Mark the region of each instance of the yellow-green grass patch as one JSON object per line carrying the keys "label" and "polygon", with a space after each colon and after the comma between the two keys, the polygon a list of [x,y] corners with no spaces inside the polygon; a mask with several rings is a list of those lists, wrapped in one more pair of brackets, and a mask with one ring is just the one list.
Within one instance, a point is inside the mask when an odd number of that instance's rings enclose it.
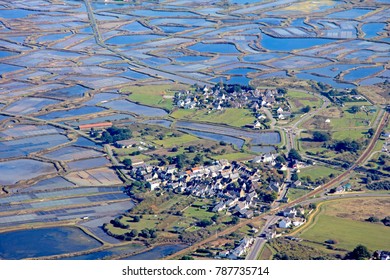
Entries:
{"label": "yellow-green grass patch", "polygon": [[309,192],[311,191],[306,189],[289,188],[287,193],[286,196],[288,197],[289,201],[292,201],[303,196]]}
{"label": "yellow-green grass patch", "polygon": [[176,110],[170,115],[177,119],[186,119],[196,121],[213,123],[231,125],[229,126],[241,127],[254,122],[255,119],[252,113],[249,109],[229,108],[220,111],[214,110],[210,111],[206,109],[201,110],[191,109],[193,110],[186,109],[182,109]]}
{"label": "yellow-green grass patch", "polygon": [[192,142],[200,139],[196,137],[189,134],[184,134],[178,137],[167,136],[162,140],[154,140],[155,144],[160,145],[164,147],[172,147],[185,144],[185,143]]}
{"label": "yellow-green grass patch", "polygon": [[358,244],[362,244],[366,246],[371,250],[390,250],[390,227],[386,227],[383,225],[377,224],[373,224],[366,222],[356,221],[327,215],[324,213],[320,213],[317,220],[314,225],[299,236],[312,241],[323,242],[327,240],[332,239],[337,241],[336,247],[342,248],[348,250],[353,250]]}
{"label": "yellow-green grass patch", "polygon": [[247,153],[244,153],[238,152],[236,153],[232,153],[220,155],[214,156],[212,157],[217,160],[222,159],[226,159],[230,161],[243,160],[249,160],[254,158],[255,156],[255,155]]}
{"label": "yellow-green grass patch", "polygon": [[170,110],[174,107],[172,98],[177,90],[186,89],[187,87],[182,85],[178,85],[174,84],[175,85],[159,85],[131,86],[122,88],[120,92],[126,93],[130,93],[129,100],[140,103],[146,105],[164,108]]}
{"label": "yellow-green grass patch", "polygon": [[365,134],[367,131],[367,129],[355,129],[353,130],[345,130],[337,131],[332,134],[332,138],[336,140],[343,140],[349,138],[353,140],[356,140],[361,138],[365,136]]}
{"label": "yellow-green grass patch", "polygon": [[336,176],[341,173],[341,172],[332,168],[327,167],[323,166],[312,166],[314,167],[303,168],[299,174],[299,177],[310,176],[312,180],[315,180],[321,177],[327,177],[331,174],[333,174]]}

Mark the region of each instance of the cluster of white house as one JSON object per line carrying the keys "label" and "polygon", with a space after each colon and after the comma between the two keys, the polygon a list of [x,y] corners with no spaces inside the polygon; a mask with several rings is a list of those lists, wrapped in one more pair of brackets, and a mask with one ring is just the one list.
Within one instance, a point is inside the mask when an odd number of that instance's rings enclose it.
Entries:
{"label": "cluster of white house", "polygon": [[252,237],[244,237],[234,249],[230,251],[228,250],[223,251],[218,254],[220,257],[232,259],[237,259],[244,255],[247,251],[249,247],[253,244],[254,240]]}
{"label": "cluster of white house", "polygon": [[303,215],[305,210],[302,208],[297,208],[299,209],[293,208],[287,208],[283,211],[282,215],[283,213],[284,218],[280,220],[278,224],[279,228],[283,228],[283,229],[300,226],[306,222],[306,220],[301,216]]}
{"label": "cluster of white house", "polygon": [[[212,212],[219,212],[225,210],[237,214],[242,217],[247,218],[253,217],[254,213],[250,208],[254,207],[259,208],[260,201],[255,190],[259,185],[260,173],[257,171],[252,170],[243,164],[235,162],[231,163],[226,160],[214,161],[213,165],[194,167],[185,171],[179,171],[175,165],[159,166],[155,166],[144,164],[134,167],[133,175],[135,179],[148,182],[152,191],[158,188],[163,189],[171,189],[178,193],[187,193],[200,198],[212,198],[217,200],[217,204],[212,207]],[[275,186],[274,181],[269,186]],[[240,183],[233,184],[239,180]]]}
{"label": "cluster of white house", "polygon": [[[207,108],[213,110],[221,110],[225,108],[246,108],[254,110],[257,113],[261,107],[272,108],[275,106],[279,106],[276,111],[278,119],[287,119],[291,114],[287,106],[282,107],[282,102],[277,101],[277,98],[283,98],[284,94],[274,89],[269,89],[241,90],[226,94],[222,91],[218,89],[213,90],[204,85],[203,89],[194,92],[190,91],[181,91],[176,94],[174,100],[176,107],[187,109],[202,108]],[[263,114],[256,114],[257,119],[252,126],[255,128],[260,128],[260,122],[257,120],[263,120],[267,118]]]}

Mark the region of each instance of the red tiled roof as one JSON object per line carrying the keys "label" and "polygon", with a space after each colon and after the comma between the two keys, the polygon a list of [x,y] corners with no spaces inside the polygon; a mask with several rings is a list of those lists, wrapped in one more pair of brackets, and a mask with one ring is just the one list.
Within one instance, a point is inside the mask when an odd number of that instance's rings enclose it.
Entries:
{"label": "red tiled roof", "polygon": [[102,123],[89,124],[81,125],[79,127],[80,131],[82,129],[87,129],[99,127],[109,127],[113,125],[111,122],[104,122]]}

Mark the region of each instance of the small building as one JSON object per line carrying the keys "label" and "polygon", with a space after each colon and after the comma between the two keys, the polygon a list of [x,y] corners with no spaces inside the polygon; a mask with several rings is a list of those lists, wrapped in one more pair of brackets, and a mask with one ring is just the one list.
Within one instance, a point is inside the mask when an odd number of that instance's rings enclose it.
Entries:
{"label": "small building", "polygon": [[222,201],[218,203],[212,210],[212,212],[219,212],[225,209],[226,209],[226,204]]}
{"label": "small building", "polygon": [[295,217],[297,213],[296,209],[294,208],[286,208],[283,212],[283,216],[286,217]]}
{"label": "small building", "polygon": [[110,127],[113,125],[111,122],[104,122],[100,123],[88,124],[81,125],[79,126],[79,130],[88,130],[93,128],[94,129],[102,129]]}
{"label": "small building", "polygon": [[220,252],[217,254],[221,257],[225,258],[229,256],[230,252],[229,250],[225,250]]}
{"label": "small building", "polygon": [[292,224],[291,220],[289,218],[285,218],[281,220],[278,225],[280,229],[281,228],[289,228]]}
{"label": "small building", "polygon": [[276,231],[273,229],[269,229],[264,232],[264,237],[268,240],[272,239],[276,237]]}
{"label": "small building", "polygon": [[390,138],[390,132],[384,132],[383,131],[382,136],[386,138]]}
{"label": "small building", "polygon": [[134,140],[121,140],[116,142],[116,146],[122,148],[130,148],[134,145],[137,145],[138,142]]}
{"label": "small building", "polygon": [[152,191],[157,188],[160,187],[161,183],[161,180],[157,179],[159,180],[155,180],[151,182],[150,181],[151,189]]}
{"label": "small building", "polygon": [[345,192],[346,191],[351,191],[352,187],[353,186],[349,183],[346,184],[342,186]]}
{"label": "small building", "polygon": [[294,227],[298,227],[302,225],[306,222],[306,220],[302,218],[296,218],[292,220],[292,223]]}
{"label": "small building", "polygon": [[254,212],[251,210],[245,209],[239,212],[241,217],[248,219],[250,219],[254,216]]}
{"label": "small building", "polygon": [[271,182],[269,186],[268,185],[268,190],[273,191],[277,193],[281,192],[280,191],[280,184],[277,182]]}

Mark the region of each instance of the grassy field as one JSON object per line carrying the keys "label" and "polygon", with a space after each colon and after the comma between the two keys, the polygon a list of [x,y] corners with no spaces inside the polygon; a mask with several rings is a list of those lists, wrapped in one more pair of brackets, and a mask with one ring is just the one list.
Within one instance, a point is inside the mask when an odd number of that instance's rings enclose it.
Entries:
{"label": "grassy field", "polygon": [[320,212],[314,219],[314,223],[303,232],[299,237],[316,242],[323,242],[330,239],[338,241],[335,247],[344,249],[351,250],[359,244],[363,244],[371,250],[375,250],[379,249],[386,250],[390,250],[390,227],[386,227],[381,223],[370,223],[363,220],[372,215],[382,218],[387,214],[390,208],[390,203],[387,199],[367,198],[358,198],[339,201],[327,202],[321,205]]}
{"label": "grassy field", "polygon": [[337,131],[332,134],[332,139],[337,140],[341,140],[349,138],[353,140],[356,140],[365,136],[365,134],[367,131],[367,129],[356,129],[352,130],[343,130]]}
{"label": "grassy field", "polygon": [[337,130],[345,128],[364,128],[368,129],[375,119],[377,115],[377,113],[367,115],[366,113],[361,111],[354,114],[348,111],[350,107],[345,107],[342,114],[341,118],[339,118],[331,119],[331,125],[334,130]]}
{"label": "grassy field", "polygon": [[175,85],[161,85],[139,86],[131,86],[122,88],[120,92],[126,93],[130,93],[129,100],[140,103],[146,105],[158,107],[163,108],[170,110],[173,108],[172,98],[170,98],[174,96],[175,91],[188,88],[182,85],[178,85],[174,84]]}
{"label": "grassy field", "polygon": [[309,94],[305,92],[295,91],[289,90],[286,96],[289,100],[289,105],[290,103],[293,112],[297,112],[304,107],[308,105],[313,108],[314,107],[318,108],[322,105],[323,101],[319,98],[311,94]]}
{"label": "grassy field", "polygon": [[189,134],[184,134],[178,137],[173,137],[169,135],[167,136],[162,140],[154,140],[155,144],[160,145],[164,147],[170,147],[182,145],[186,143],[198,140],[198,138]]}
{"label": "grassy field", "polygon": [[323,166],[314,166],[312,167],[305,168],[300,170],[302,171],[299,173],[299,177],[308,176],[309,176],[314,180],[315,180],[321,177],[327,177],[332,173],[335,175],[337,175],[341,173],[340,171],[327,167]]}
{"label": "grassy field", "polygon": [[207,209],[203,209],[198,207],[190,206],[184,212],[184,216],[201,220],[204,219],[210,219],[213,215],[214,217],[215,213],[207,211]]}
{"label": "grassy field", "polygon": [[371,250],[376,250],[380,249],[385,250],[390,250],[390,228],[377,224],[371,224],[367,222],[354,221],[337,217],[320,214],[314,226],[302,234],[300,237],[310,240],[319,242],[323,242],[329,239],[333,239],[338,242],[337,247],[349,250],[355,248],[358,244],[362,244],[366,246]]}
{"label": "grassy field", "polygon": [[286,196],[288,197],[289,201],[292,201],[300,197],[301,197],[311,191],[309,190],[303,189],[289,188]]}
{"label": "grassy field", "polygon": [[237,152],[239,153],[235,153],[225,154],[212,157],[217,160],[222,159],[226,159],[230,161],[241,160],[247,160],[251,159],[255,157],[256,156],[252,154]]}
{"label": "grassy field", "polygon": [[255,119],[249,109],[228,108],[221,111],[214,110],[209,112],[208,110],[194,110],[180,109],[173,112],[171,116],[177,119],[186,119],[196,121],[206,122],[229,125],[237,127],[241,127],[247,124],[252,123]]}

